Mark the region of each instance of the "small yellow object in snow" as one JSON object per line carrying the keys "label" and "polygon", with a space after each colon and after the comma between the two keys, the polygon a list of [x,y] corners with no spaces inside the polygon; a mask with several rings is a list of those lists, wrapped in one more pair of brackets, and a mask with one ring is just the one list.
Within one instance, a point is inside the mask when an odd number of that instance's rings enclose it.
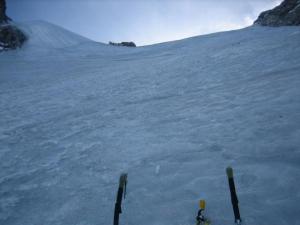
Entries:
{"label": "small yellow object in snow", "polygon": [[206,205],[206,204],[205,200],[201,200],[200,199],[199,204],[200,209],[204,210]]}

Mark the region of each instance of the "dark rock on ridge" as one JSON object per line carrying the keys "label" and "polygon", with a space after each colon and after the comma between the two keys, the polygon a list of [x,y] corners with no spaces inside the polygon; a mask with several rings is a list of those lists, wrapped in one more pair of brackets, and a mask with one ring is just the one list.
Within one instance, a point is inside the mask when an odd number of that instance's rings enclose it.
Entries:
{"label": "dark rock on ridge", "polygon": [[0,0],[0,24],[5,23],[6,23],[11,20],[6,14],[6,1],[4,0]]}
{"label": "dark rock on ridge", "polygon": [[27,38],[24,33],[15,26],[7,24],[8,25],[0,25],[0,51],[12,49],[16,49],[22,47],[22,46],[27,39]]}
{"label": "dark rock on ridge", "polygon": [[271,10],[266,11],[260,14],[259,18],[253,23],[258,25],[267,26],[274,26],[272,27],[281,26],[293,26],[300,25],[300,0],[284,0],[280,5]]}
{"label": "dark rock on ridge", "polygon": [[136,44],[133,42],[123,42],[119,43],[109,42],[110,45],[118,46],[131,47],[136,47]]}

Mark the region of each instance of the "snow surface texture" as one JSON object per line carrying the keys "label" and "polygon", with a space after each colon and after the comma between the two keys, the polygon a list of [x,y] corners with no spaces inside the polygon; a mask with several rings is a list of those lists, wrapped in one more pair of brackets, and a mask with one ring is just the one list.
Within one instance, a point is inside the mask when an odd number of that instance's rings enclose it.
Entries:
{"label": "snow surface texture", "polygon": [[128,191],[121,216],[121,225],[194,225],[199,199],[204,198],[207,202],[206,215],[217,225],[233,225],[233,215],[225,170],[228,165],[233,166],[242,217],[247,225],[299,225],[300,217],[300,88],[300,27],[284,27],[278,28],[258,27],[191,38],[179,41],[138,48],[117,47],[96,43],[46,23],[40,22],[21,26],[31,38],[22,50],[0,53],[0,225],[112,225],[114,204],[120,172],[128,172]]}

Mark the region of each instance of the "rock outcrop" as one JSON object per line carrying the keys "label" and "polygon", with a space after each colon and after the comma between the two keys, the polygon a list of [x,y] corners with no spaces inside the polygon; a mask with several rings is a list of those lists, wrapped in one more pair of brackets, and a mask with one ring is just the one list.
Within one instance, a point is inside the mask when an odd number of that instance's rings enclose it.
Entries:
{"label": "rock outcrop", "polygon": [[5,23],[11,20],[6,14],[6,1],[4,0],[0,0],[0,24]]}
{"label": "rock outcrop", "polygon": [[119,43],[109,42],[110,45],[117,46],[132,47],[136,47],[136,44],[133,42],[123,42]]}
{"label": "rock outcrop", "polygon": [[12,49],[16,49],[22,47],[22,46],[27,39],[27,38],[23,32],[15,26],[6,24],[8,25],[0,25],[0,51]]}
{"label": "rock outcrop", "polygon": [[6,15],[6,1],[4,0],[0,0],[0,51],[3,51],[11,49],[16,49],[22,47],[23,44],[27,39],[26,35],[19,29],[15,26],[11,24],[10,23],[11,19]]}
{"label": "rock outcrop", "polygon": [[281,26],[293,26],[300,25],[300,0],[284,0],[280,5],[271,10],[266,11],[260,14],[259,18],[253,23],[258,25],[267,26],[274,26],[272,27]]}

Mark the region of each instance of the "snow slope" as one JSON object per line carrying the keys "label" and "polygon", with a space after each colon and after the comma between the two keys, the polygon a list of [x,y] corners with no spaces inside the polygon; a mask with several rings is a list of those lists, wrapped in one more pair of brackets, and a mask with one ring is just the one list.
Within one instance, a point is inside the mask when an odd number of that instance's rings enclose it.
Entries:
{"label": "snow slope", "polygon": [[240,200],[241,214],[247,225],[298,225],[300,220],[300,148],[300,32],[299,27],[268,28],[255,26],[241,30],[196,37],[179,41],[138,48],[126,48],[109,46],[93,42],[46,23],[39,22],[22,25],[22,29],[30,34],[31,40],[22,50],[0,53],[0,225],[103,225],[112,224],[114,204],[119,173],[129,172],[128,196],[124,203],[121,225],[192,225],[196,216],[198,199],[203,198],[207,200],[207,216],[217,225],[233,225],[233,216],[224,168],[230,165],[235,168],[237,189]]}
{"label": "snow slope", "polygon": [[27,44],[35,48],[61,48],[68,47],[81,44],[85,42],[90,42],[90,40],[66,30],[60,27],[44,21],[32,21],[29,26],[25,24],[20,24],[20,28],[30,37]]}

